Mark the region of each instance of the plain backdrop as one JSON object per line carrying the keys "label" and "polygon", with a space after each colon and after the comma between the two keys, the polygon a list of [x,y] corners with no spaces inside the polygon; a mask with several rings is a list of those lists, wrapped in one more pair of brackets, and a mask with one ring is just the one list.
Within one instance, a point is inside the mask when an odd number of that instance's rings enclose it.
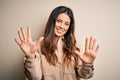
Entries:
{"label": "plain backdrop", "polygon": [[46,23],[51,12],[55,7],[62,5],[70,7],[73,10],[76,24],[75,33],[77,41],[79,42],[81,47],[81,51],[84,51],[85,38],[88,37],[92,36],[96,38],[97,42],[100,46],[100,49],[96,59],[94,63],[95,70],[94,75],[90,80],[120,80],[120,61],[119,63],[120,55],[120,5],[120,0],[0,0],[0,80],[25,80],[24,77],[24,66],[23,68],[24,55],[19,46],[15,43],[14,38],[18,38],[17,31],[20,27],[24,27],[25,31],[27,26],[31,26],[32,32],[32,36],[33,40],[35,40],[42,36],[45,28]]}

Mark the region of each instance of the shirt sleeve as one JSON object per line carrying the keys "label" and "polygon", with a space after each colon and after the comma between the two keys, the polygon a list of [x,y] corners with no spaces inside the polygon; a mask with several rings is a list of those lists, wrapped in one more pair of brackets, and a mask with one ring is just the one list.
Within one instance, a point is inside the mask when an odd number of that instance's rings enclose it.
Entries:
{"label": "shirt sleeve", "polygon": [[76,69],[77,73],[77,74],[80,78],[87,79],[91,78],[93,75],[94,70],[93,65],[94,64],[88,64],[82,63],[80,60],[76,68],[77,70]]}
{"label": "shirt sleeve", "polygon": [[30,59],[24,58],[24,67],[25,71],[24,69],[25,75],[26,80],[41,80],[42,79],[42,75],[41,64],[41,60],[40,56],[38,52],[34,53],[36,54],[36,58],[34,59]]}

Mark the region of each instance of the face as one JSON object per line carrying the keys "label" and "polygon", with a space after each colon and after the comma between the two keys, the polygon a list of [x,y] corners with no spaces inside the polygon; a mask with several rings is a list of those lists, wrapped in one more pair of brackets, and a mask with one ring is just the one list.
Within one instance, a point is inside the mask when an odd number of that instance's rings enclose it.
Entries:
{"label": "face", "polygon": [[69,29],[70,23],[71,21],[69,16],[65,13],[62,13],[58,15],[57,19],[56,19],[54,32],[57,37],[59,37],[65,35],[68,29]]}

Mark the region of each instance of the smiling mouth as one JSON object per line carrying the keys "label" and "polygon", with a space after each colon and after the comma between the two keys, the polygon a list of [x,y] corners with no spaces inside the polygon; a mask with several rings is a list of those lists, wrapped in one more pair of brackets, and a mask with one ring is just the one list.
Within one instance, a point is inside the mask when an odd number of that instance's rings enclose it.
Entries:
{"label": "smiling mouth", "polygon": [[63,31],[63,29],[60,29],[56,28],[56,29],[58,33],[62,33]]}
{"label": "smiling mouth", "polygon": [[57,30],[58,33],[62,33],[64,31],[61,30]]}

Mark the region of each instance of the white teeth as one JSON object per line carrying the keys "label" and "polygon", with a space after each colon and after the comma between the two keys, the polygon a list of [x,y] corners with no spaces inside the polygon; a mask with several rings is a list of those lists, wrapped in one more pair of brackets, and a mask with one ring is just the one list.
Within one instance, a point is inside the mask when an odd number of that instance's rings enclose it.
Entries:
{"label": "white teeth", "polygon": [[64,31],[61,30],[56,30],[60,33]]}
{"label": "white teeth", "polygon": [[56,30],[60,33],[63,31],[60,30]]}

